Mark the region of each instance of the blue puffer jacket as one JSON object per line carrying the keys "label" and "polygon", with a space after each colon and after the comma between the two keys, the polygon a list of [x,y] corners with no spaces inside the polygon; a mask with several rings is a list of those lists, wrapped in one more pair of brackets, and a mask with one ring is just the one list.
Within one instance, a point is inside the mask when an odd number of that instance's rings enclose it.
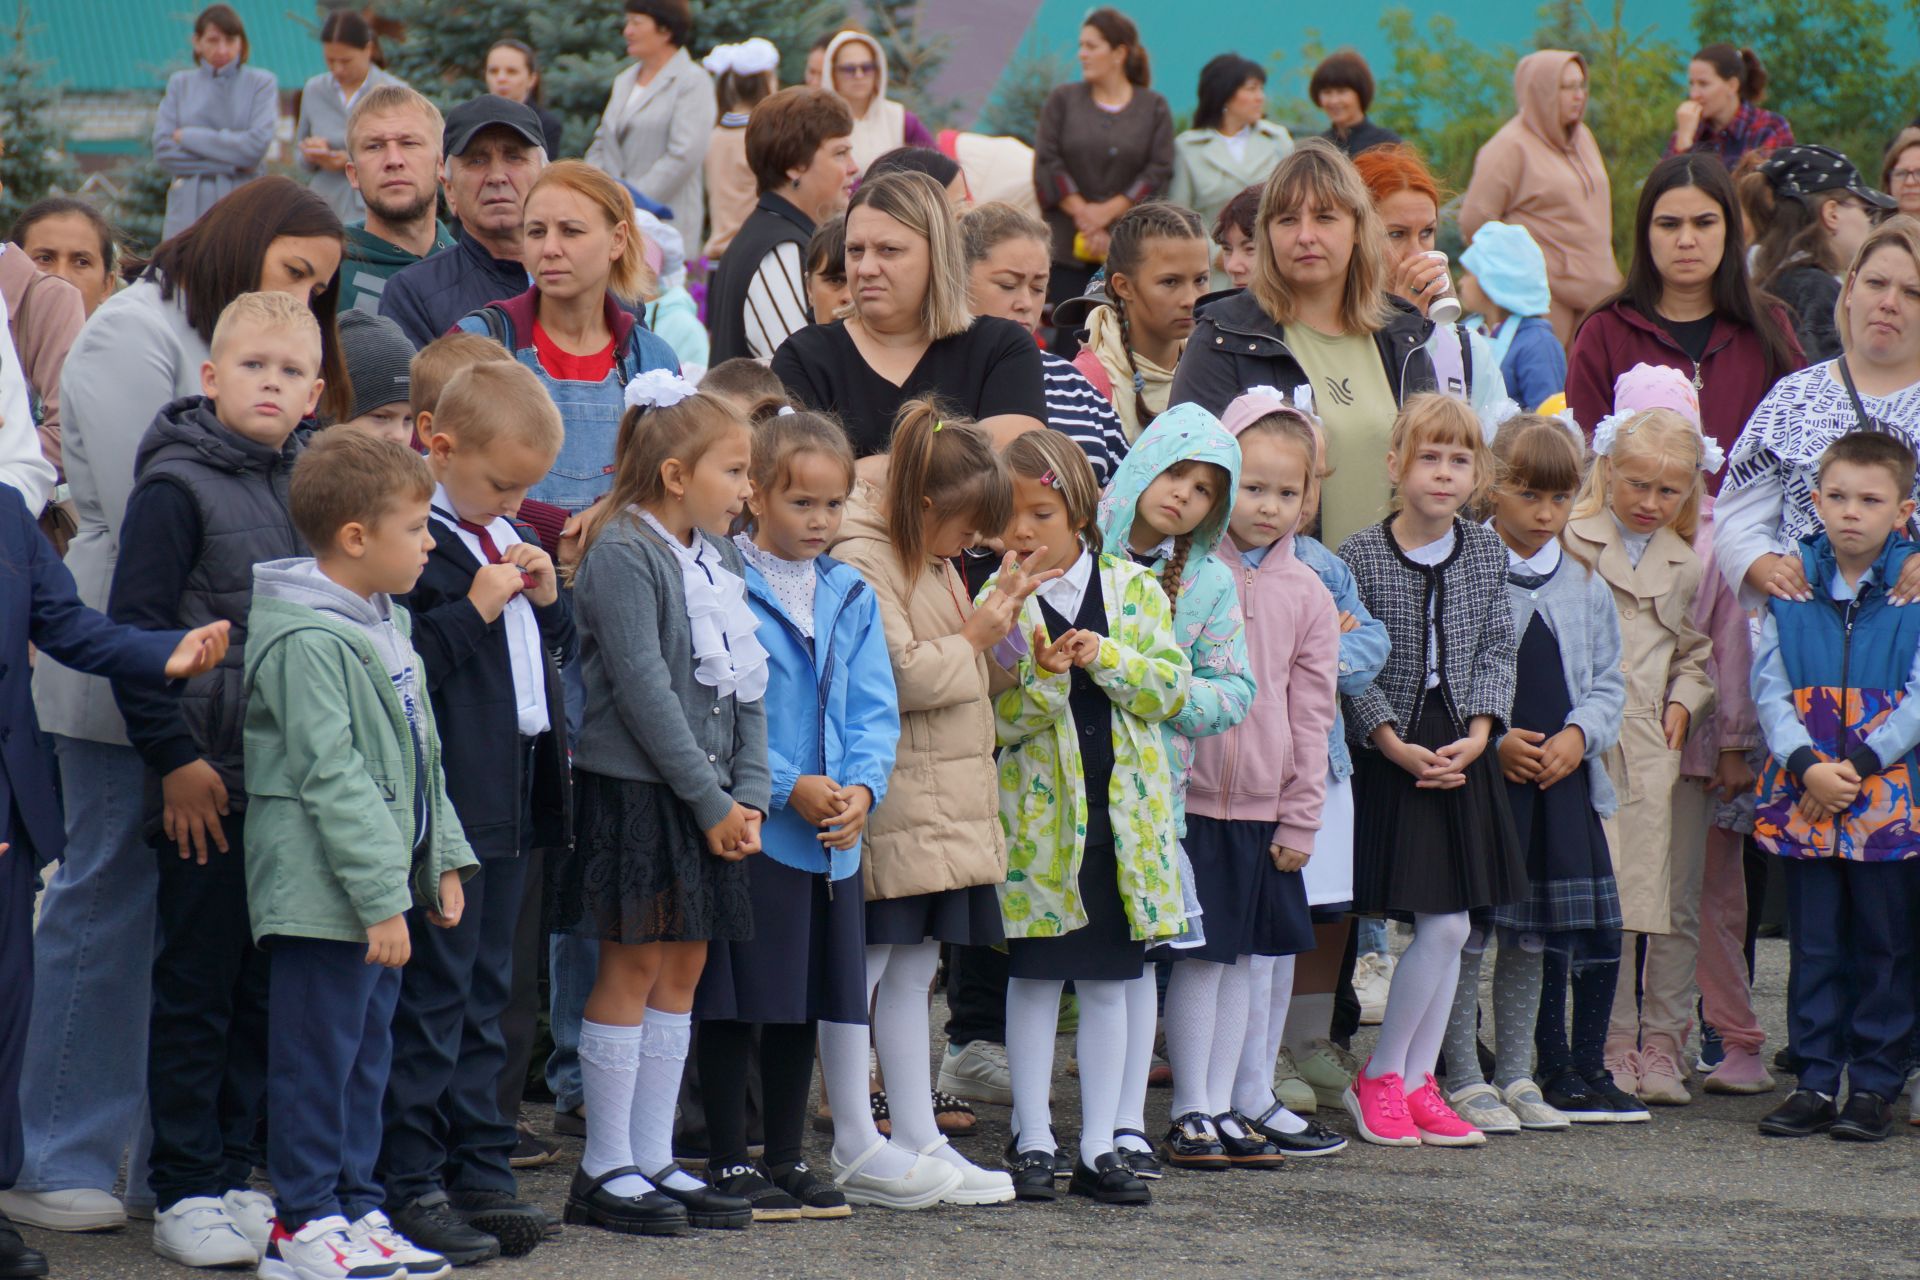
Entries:
{"label": "blue puffer jacket", "polygon": [[876,598],[862,576],[850,566],[823,554],[814,561],[817,576],[811,644],[777,600],[762,574],[748,561],[746,571],[750,605],[762,625],[756,635],[769,653],[770,682],[765,695],[773,807],[763,827],[764,852],[784,865],[841,880],[860,870],[860,844],[846,851],[828,850],[818,839],[819,831],[787,804],[794,784],[803,775],[823,774],[843,786],[864,785],[872,792],[876,810],[884,800],[900,731],[895,683]]}

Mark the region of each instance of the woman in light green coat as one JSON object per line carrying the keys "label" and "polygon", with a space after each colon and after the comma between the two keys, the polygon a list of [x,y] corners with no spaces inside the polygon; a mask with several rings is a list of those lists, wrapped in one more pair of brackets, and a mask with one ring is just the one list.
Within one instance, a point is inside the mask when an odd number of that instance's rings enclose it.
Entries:
{"label": "woman in light green coat", "polygon": [[[1294,149],[1289,131],[1266,120],[1265,71],[1259,64],[1236,54],[1222,54],[1209,61],[1201,71],[1193,128],[1179,135],[1175,141],[1173,178],[1166,199],[1197,211],[1210,231],[1226,203],[1248,186],[1264,183],[1278,163]],[[1231,286],[1224,272],[1215,267],[1212,286],[1217,291]]]}

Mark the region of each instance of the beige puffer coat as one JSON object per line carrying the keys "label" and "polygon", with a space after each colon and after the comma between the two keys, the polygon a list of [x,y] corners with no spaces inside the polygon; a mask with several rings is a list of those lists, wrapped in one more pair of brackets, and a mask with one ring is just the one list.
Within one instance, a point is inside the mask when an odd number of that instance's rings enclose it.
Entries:
{"label": "beige puffer coat", "polygon": [[887,533],[880,493],[863,483],[854,493],[833,554],[859,571],[875,591],[897,685],[901,731],[887,796],[868,825],[863,863],[867,899],[889,899],[1004,882],[1008,862],[999,818],[990,691],[995,667],[958,632],[972,609],[962,579],[949,563],[931,560],[911,584]]}

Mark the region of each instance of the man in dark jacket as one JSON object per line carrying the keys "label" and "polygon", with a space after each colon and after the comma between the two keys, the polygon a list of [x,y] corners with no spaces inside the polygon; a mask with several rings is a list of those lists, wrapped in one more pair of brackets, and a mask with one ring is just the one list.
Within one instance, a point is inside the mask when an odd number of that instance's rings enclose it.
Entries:
{"label": "man in dark jacket", "polygon": [[540,122],[529,106],[493,95],[481,95],[453,110],[445,120],[443,175],[448,198],[459,223],[457,243],[397,273],[387,281],[378,312],[395,320],[418,349],[448,331],[461,317],[495,300],[525,292],[530,278],[521,261],[521,228],[525,197],[547,162]]}
{"label": "man in dark jacket", "polygon": [[340,310],[357,309],[376,315],[387,280],[399,271],[455,244],[452,234],[437,220],[436,212],[444,119],[431,101],[405,85],[391,84],[372,89],[356,103],[347,124],[348,180],[366,204],[366,219],[347,226],[344,262],[340,274]]}

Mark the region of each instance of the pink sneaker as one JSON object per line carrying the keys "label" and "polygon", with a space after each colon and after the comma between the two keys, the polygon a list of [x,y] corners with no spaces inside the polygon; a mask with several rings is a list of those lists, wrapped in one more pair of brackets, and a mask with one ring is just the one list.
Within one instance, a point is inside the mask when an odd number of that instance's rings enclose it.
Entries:
{"label": "pink sneaker", "polygon": [[1638,1048],[1631,1044],[1617,1044],[1610,1041],[1605,1048],[1604,1064],[1616,1087],[1627,1094],[1637,1096],[1641,1085],[1642,1067]]}
{"label": "pink sneaker", "polygon": [[1649,1037],[1639,1053],[1640,1081],[1638,1096],[1643,1102],[1665,1106],[1687,1105],[1693,1100],[1686,1088],[1686,1079],[1671,1041],[1663,1037]]}
{"label": "pink sneaker", "polygon": [[1362,1138],[1369,1143],[1394,1146],[1419,1146],[1421,1138],[1410,1116],[1401,1075],[1392,1074],[1370,1079],[1364,1066],[1344,1092],[1343,1100]]}
{"label": "pink sneaker", "polygon": [[1708,1093],[1746,1095],[1770,1092],[1775,1088],[1775,1080],[1766,1069],[1759,1054],[1743,1050],[1726,1048],[1721,1062],[1703,1080],[1703,1089]]}
{"label": "pink sneaker", "polygon": [[1429,1145],[1452,1147],[1478,1146],[1487,1142],[1485,1133],[1461,1118],[1447,1103],[1440,1092],[1434,1077],[1427,1073],[1422,1087],[1406,1095],[1406,1105],[1420,1142]]}

